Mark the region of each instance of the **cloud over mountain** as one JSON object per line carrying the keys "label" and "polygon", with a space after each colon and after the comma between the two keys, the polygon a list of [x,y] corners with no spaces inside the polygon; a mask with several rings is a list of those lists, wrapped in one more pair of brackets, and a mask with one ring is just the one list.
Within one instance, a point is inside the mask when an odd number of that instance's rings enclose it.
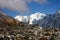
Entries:
{"label": "cloud over mountain", "polygon": [[36,2],[42,4],[43,3],[47,3],[47,0],[0,0],[0,8],[7,8],[12,10],[16,10],[22,12],[30,11],[29,10],[29,8],[27,4],[32,2]]}

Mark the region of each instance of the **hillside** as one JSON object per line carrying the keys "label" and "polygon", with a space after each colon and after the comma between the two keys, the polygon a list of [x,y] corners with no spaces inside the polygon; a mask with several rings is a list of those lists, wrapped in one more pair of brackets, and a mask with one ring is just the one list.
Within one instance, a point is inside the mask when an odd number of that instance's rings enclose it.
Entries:
{"label": "hillside", "polygon": [[12,17],[9,16],[4,14],[0,13],[0,40],[53,40],[51,39],[56,40],[60,40],[60,29],[58,28],[48,28],[44,29],[40,26],[36,24],[29,24],[24,22],[20,22]]}
{"label": "hillside", "polygon": [[20,22],[12,17],[9,16],[2,13],[0,13],[0,40],[27,40],[29,38],[27,37],[34,36],[35,31],[39,31],[37,30],[41,28],[37,25],[30,25],[26,23]]}

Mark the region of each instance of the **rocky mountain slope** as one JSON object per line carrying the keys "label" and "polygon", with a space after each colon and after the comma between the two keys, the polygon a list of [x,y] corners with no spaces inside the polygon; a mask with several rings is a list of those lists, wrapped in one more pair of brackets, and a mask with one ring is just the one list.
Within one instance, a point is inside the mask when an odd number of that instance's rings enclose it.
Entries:
{"label": "rocky mountain slope", "polygon": [[52,15],[48,15],[46,16],[41,20],[37,21],[37,24],[43,27],[59,27],[60,29],[60,11],[57,11],[56,13]]}
{"label": "rocky mountain slope", "polygon": [[3,13],[0,13],[0,26],[5,25],[17,25],[18,23],[18,21],[14,19],[14,18],[7,15]]}
{"label": "rocky mountain slope", "polygon": [[[33,40],[37,40],[39,37],[36,38],[37,35],[39,30],[40,30],[40,27],[37,25],[31,25],[27,23],[20,22],[15,19],[14,18],[9,16],[2,13],[0,13],[0,40],[31,40],[29,39]],[[42,29],[42,28],[41,27],[41,29]]]}

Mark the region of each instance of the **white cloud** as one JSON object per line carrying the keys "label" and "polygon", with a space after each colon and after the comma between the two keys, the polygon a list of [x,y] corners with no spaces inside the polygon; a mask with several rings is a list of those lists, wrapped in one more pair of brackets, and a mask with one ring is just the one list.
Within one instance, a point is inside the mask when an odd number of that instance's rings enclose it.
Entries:
{"label": "white cloud", "polygon": [[48,1],[46,0],[0,0],[0,7],[3,8],[8,8],[14,10],[16,10],[22,12],[29,11],[29,6],[28,8],[27,4],[33,2],[42,3],[46,3]]}

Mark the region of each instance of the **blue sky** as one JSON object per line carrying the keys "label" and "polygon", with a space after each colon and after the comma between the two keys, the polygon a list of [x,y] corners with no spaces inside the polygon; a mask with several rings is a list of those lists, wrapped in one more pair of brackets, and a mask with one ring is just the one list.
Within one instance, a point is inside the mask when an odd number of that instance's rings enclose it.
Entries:
{"label": "blue sky", "polygon": [[27,4],[27,5],[29,9],[29,11],[23,12],[19,12],[16,10],[12,10],[8,8],[5,8],[1,9],[0,7],[0,11],[1,11],[9,15],[10,16],[15,17],[17,15],[30,15],[34,13],[39,12],[47,14],[53,14],[58,10],[60,9],[60,0],[48,0],[48,3],[45,4],[41,4],[37,2],[32,2]]}

